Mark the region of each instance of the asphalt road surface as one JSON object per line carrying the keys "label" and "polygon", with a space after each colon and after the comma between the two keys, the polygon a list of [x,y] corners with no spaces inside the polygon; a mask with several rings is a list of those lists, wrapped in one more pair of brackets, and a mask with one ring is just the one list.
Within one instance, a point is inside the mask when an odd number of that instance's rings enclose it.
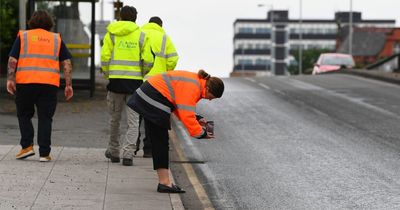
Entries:
{"label": "asphalt road surface", "polygon": [[400,86],[350,75],[332,74],[328,75],[284,77],[236,78],[225,79],[225,93],[221,99],[201,102],[196,111],[210,120],[214,120],[216,138],[212,140],[193,140],[184,144],[185,151],[189,159],[197,160],[199,164],[192,164],[216,209],[400,209]]}

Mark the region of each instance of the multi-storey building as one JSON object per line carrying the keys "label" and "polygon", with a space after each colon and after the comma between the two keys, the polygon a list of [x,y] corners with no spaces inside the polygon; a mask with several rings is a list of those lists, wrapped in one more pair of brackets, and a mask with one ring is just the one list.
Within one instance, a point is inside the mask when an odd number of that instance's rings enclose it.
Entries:
{"label": "multi-storey building", "polygon": [[344,27],[348,27],[350,19],[350,14],[352,14],[352,20],[353,26],[360,27],[395,27],[395,20],[374,20],[376,19],[362,20],[360,12],[336,12],[334,19],[289,19],[288,10],[272,10],[267,12],[267,19],[237,19],[234,23],[234,36],[233,41],[234,47],[233,58],[234,64],[231,76],[246,75],[260,75],[265,74],[282,75],[287,74],[287,66],[296,62],[293,56],[293,52],[298,50],[302,45],[302,50],[313,49],[326,49],[335,51],[339,28]]}

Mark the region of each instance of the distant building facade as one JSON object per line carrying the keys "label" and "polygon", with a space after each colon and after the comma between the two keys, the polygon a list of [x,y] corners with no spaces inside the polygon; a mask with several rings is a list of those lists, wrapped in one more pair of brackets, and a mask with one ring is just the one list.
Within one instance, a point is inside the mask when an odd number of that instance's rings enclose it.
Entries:
{"label": "distant building facade", "polygon": [[[340,29],[346,27],[348,28],[350,16],[350,12],[336,12],[334,19],[327,20],[321,19],[289,19],[289,14],[287,10],[269,10],[266,19],[237,19],[234,23],[234,31],[233,44],[234,46],[233,59],[234,66],[230,76],[271,74],[274,75],[283,75],[287,74],[287,66],[296,62],[293,56],[294,51],[298,51],[301,45],[303,50],[312,49],[326,49],[335,51],[337,47],[336,42]],[[395,26],[395,20],[363,20],[360,12],[352,12],[353,27],[369,27],[386,28]]]}

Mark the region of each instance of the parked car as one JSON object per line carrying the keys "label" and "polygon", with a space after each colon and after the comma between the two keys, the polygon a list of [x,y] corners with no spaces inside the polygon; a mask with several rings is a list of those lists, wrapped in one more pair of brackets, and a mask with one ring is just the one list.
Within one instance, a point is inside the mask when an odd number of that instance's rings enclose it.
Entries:
{"label": "parked car", "polygon": [[355,65],[354,60],[352,56],[348,54],[332,53],[324,53],[319,56],[319,57],[318,61],[314,64],[313,72],[312,73],[313,75],[328,72],[336,71],[342,69],[346,69],[353,68]]}

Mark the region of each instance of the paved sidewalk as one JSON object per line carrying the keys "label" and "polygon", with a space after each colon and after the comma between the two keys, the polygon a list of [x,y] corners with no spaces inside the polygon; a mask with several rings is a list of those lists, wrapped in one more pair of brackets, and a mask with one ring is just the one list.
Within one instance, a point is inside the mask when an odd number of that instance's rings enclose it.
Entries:
{"label": "paved sidewalk", "polygon": [[21,147],[16,145],[0,145],[0,209],[88,209],[92,210],[107,209],[111,210],[134,209],[153,210],[184,209],[177,194],[164,194],[156,192],[157,180],[156,174],[152,167],[152,160],[139,157],[134,159],[135,166],[129,167],[110,162],[104,158],[104,149],[90,148],[58,147],[52,147],[52,161],[45,163],[38,161],[38,148],[34,147],[37,155],[29,157],[25,160],[16,160],[15,155]]}
{"label": "paved sidewalk", "polygon": [[[107,145],[109,134],[109,129],[105,87],[106,81],[98,76],[96,84],[96,91],[94,97],[90,98],[87,90],[76,90],[72,101],[66,103],[60,90],[59,95],[59,101],[53,122],[51,162],[43,163],[38,161],[38,147],[35,146],[36,155],[23,160],[16,160],[15,156],[21,147],[18,145],[20,136],[14,100],[5,90],[5,79],[0,77],[0,210],[27,209],[46,210],[44,209],[104,210],[145,210],[184,209],[179,194],[164,194],[156,192],[158,181],[156,174],[152,167],[152,159],[144,159],[141,152],[133,159],[134,166],[124,166],[120,163],[111,163],[103,156]],[[125,114],[121,122],[121,138],[126,133]],[[35,129],[34,145],[37,145],[37,119],[35,115],[33,122]]]}

